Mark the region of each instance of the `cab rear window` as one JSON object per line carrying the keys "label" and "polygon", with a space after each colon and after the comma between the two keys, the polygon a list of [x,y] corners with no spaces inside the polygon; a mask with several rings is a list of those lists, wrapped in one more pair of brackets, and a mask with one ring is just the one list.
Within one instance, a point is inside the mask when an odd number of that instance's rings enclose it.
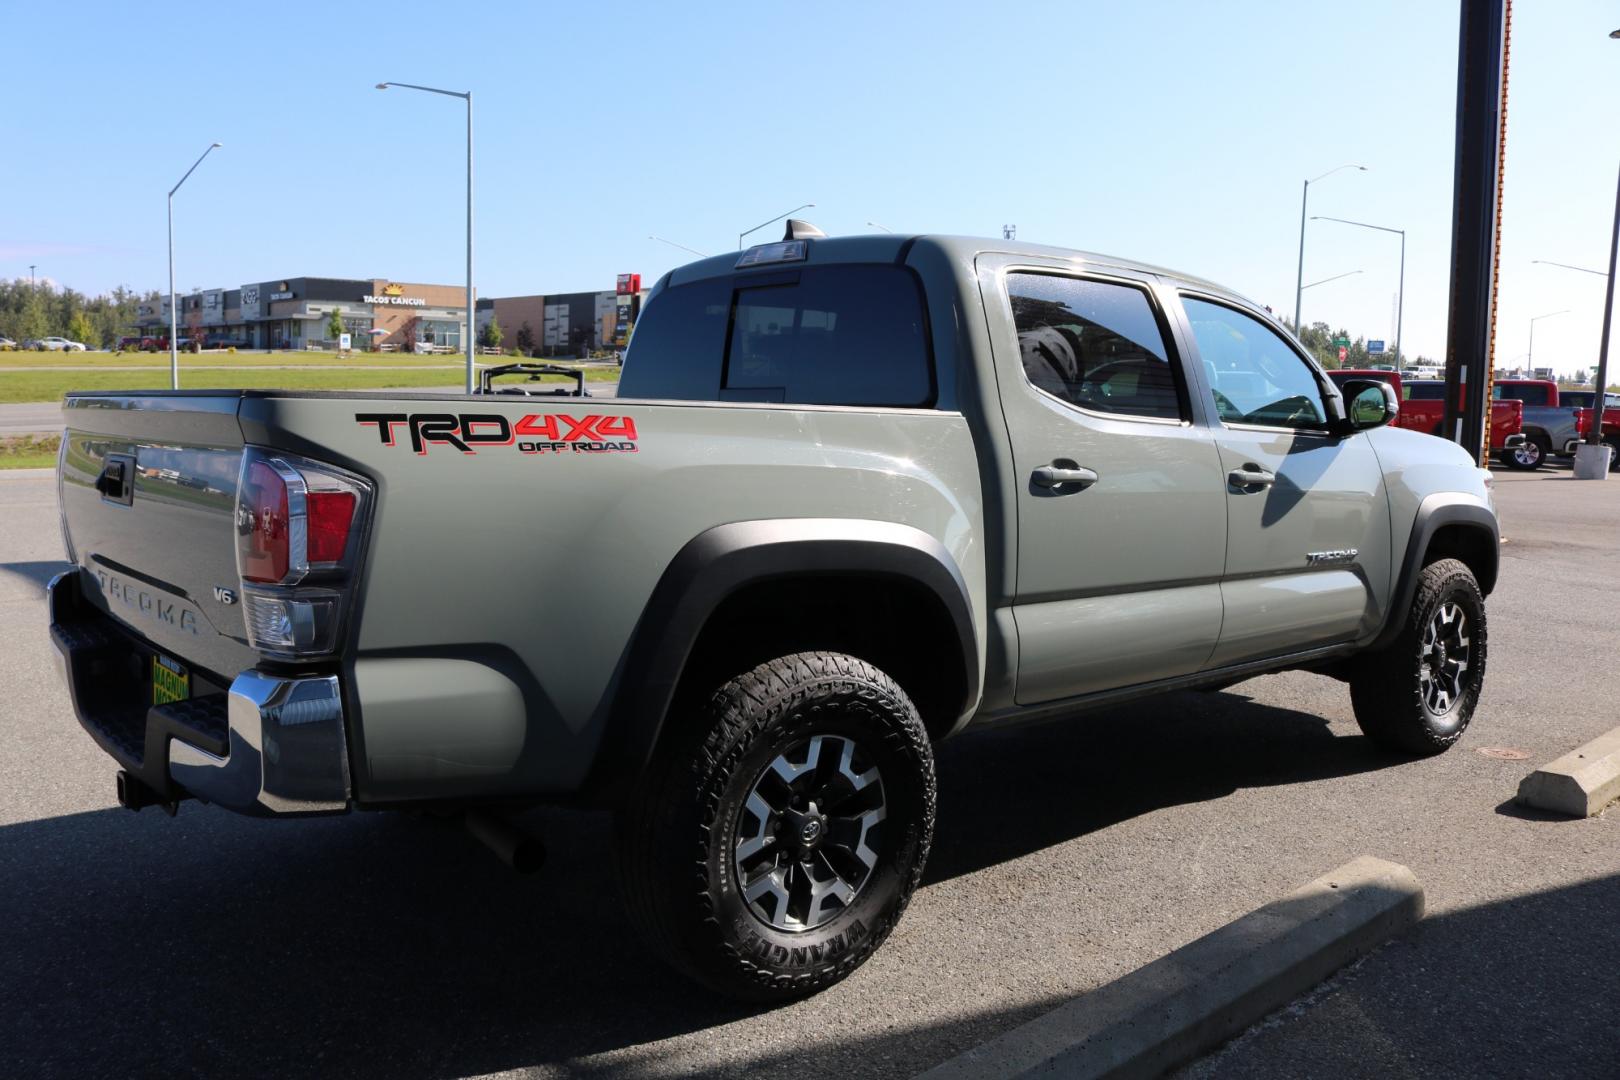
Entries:
{"label": "cab rear window", "polygon": [[935,391],[924,303],[919,283],[910,271],[899,266],[858,264],[805,268],[699,281],[661,291],[648,305],[635,330],[618,392],[625,397],[865,406],[925,407],[934,403]]}

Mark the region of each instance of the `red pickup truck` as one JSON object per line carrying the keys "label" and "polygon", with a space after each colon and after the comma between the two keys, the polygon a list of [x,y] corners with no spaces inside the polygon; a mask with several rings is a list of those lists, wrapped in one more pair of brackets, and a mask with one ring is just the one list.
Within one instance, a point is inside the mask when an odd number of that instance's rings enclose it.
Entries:
{"label": "red pickup truck", "polygon": [[[1620,471],[1620,407],[1610,405],[1605,408],[1602,423],[1603,440],[1611,447],[1610,471]],[[1589,435],[1593,418],[1593,409],[1589,407],[1574,410],[1578,440],[1584,441]]]}
{"label": "red pickup truck", "polygon": [[[1395,422],[1397,426],[1443,437],[1445,383],[1440,380],[1415,380],[1404,382],[1398,372],[1374,369],[1339,369],[1326,372],[1338,386],[1351,379],[1372,379],[1389,383],[1401,400],[1400,411]],[[1515,452],[1526,442],[1522,429],[1523,403],[1516,400],[1494,400],[1492,404],[1490,423],[1491,451],[1496,460],[1510,468],[1534,468],[1534,465],[1525,464]]]}

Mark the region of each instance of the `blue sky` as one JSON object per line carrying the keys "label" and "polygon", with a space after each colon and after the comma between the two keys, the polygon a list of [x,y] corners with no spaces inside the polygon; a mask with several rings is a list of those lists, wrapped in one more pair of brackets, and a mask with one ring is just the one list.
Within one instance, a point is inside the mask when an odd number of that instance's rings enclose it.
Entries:
{"label": "blue sky", "polygon": [[[164,193],[211,139],[223,142],[177,197],[178,287],[188,290],[304,273],[454,283],[463,278],[463,119],[459,101],[371,87],[386,79],[475,91],[479,289],[484,296],[610,287],[619,271],[654,277],[688,256],[645,238],[653,233],[710,253],[735,247],[737,232],[799,203],[829,234],[864,232],[870,219],[894,229],[990,235],[1015,222],[1019,238],[1140,258],[1210,277],[1284,311],[1292,309],[1301,181],[1349,160],[1368,165],[1313,185],[1311,211],[1408,229],[1405,351],[1439,356],[1444,347],[1455,97],[1456,4],[1437,0],[1356,3],[686,4],[226,4],[1,3],[11,97],[0,177],[0,276],[38,273],[86,291],[165,284]],[[1620,48],[1617,0],[1522,0],[1515,6],[1498,363],[1523,355],[1532,314],[1572,309],[1536,324],[1536,361],[1570,369],[1595,364],[1603,279],[1531,264],[1536,257],[1603,269],[1620,147]],[[1309,229],[1306,281],[1360,269],[1362,273],[1305,292],[1304,317],[1392,339],[1399,245],[1393,236],[1316,222]]]}

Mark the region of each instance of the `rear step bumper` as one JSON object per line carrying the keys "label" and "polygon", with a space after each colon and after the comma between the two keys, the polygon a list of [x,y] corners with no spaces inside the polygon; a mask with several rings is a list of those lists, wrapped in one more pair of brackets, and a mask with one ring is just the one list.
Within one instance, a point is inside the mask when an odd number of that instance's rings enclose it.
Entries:
{"label": "rear step bumper", "polygon": [[60,670],[81,725],[123,770],[152,794],[142,801],[170,804],[190,796],[254,817],[339,813],[349,809],[349,777],[345,723],[338,679],[330,675],[283,676],[252,669],[241,672],[223,691],[196,673],[193,698],[164,705],[149,705],[152,648],[83,599],[78,570],[58,574],[47,586],[51,634]]}

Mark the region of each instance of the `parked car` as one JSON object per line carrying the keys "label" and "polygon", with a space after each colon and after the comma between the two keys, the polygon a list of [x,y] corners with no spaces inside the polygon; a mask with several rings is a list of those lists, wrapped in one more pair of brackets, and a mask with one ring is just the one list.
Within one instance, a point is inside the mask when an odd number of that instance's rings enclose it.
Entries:
{"label": "parked car", "polygon": [[168,335],[145,334],[147,335],[126,335],[119,338],[115,347],[117,351],[165,352],[168,350]]}
{"label": "parked car", "polygon": [[24,349],[54,351],[87,351],[87,345],[57,336],[50,336],[25,342]]}
{"label": "parked car", "polygon": [[[1390,384],[1401,404],[1395,423],[1399,426],[1444,438],[1444,384],[1417,380],[1404,381],[1398,373],[1375,369],[1340,369],[1328,371],[1328,376],[1342,386],[1346,381],[1372,379]],[[1522,406],[1513,401],[1492,401],[1490,430],[1492,455],[1498,462],[1512,468],[1528,468],[1519,460],[1525,438],[1521,430]]]}
{"label": "parked car", "polygon": [[17,348],[16,342],[8,337],[0,336],[0,351],[10,351]]}
{"label": "parked car", "polygon": [[629,916],[656,952],[710,987],[751,1000],[785,1000],[829,986],[859,967],[890,934],[923,875],[937,803],[932,744],[967,729],[1065,717],[1150,693],[1226,685],[1263,672],[1303,668],[1347,681],[1355,718],[1375,745],[1407,755],[1448,749],[1468,727],[1486,674],[1486,599],[1498,577],[1498,529],[1488,473],[1458,446],[1390,425],[1398,405],[1388,381],[1332,381],[1263,308],[1211,282],[1135,263],[1002,240],[898,236],[830,238],[790,221],[786,239],[673,269],[650,291],[613,400],[248,390],[68,394],[60,496],[70,570],[49,582],[50,630],[79,723],[117,765],[119,802],[130,808],[196,799],[268,817],[406,808],[467,808],[488,836],[492,813],[552,799],[611,807]]}

